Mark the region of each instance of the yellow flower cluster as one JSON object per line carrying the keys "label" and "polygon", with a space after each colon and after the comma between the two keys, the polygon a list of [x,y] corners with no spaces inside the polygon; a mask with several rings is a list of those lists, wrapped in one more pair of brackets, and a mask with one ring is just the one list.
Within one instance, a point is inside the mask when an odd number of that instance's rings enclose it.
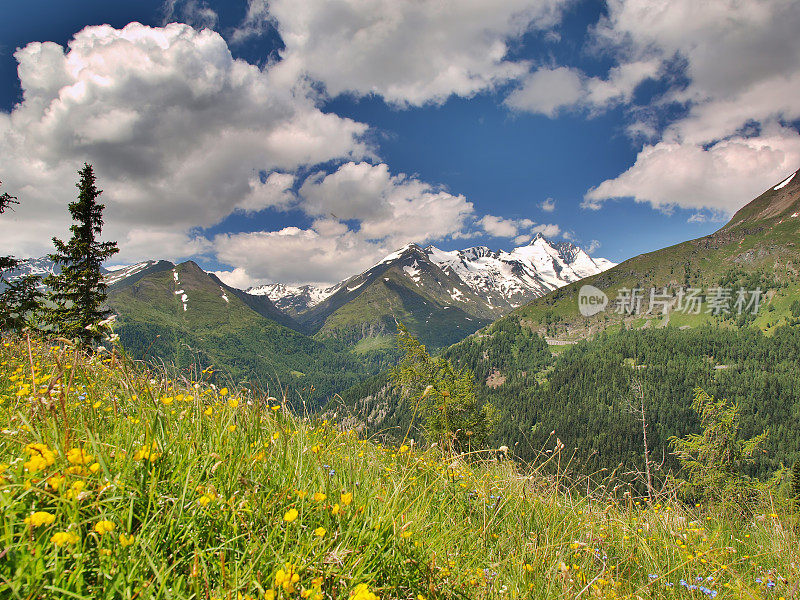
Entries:
{"label": "yellow flower cluster", "polygon": [[115,525],[113,522],[106,520],[102,520],[95,524],[94,530],[101,536],[107,533],[111,532],[115,529]]}
{"label": "yellow flower cluster", "polygon": [[48,525],[52,524],[55,520],[55,515],[44,511],[38,511],[25,518],[24,522],[29,525],[36,527],[44,525]]}
{"label": "yellow flower cluster", "polygon": [[74,532],[66,532],[62,531],[60,532],[56,532],[51,538],[51,542],[55,544],[56,546],[61,547],[65,545],[71,545],[77,543],[80,539],[78,535]]}
{"label": "yellow flower cluster", "polygon": [[283,589],[286,593],[293,594],[295,591],[295,584],[299,582],[299,575],[297,572],[296,566],[290,563],[286,563],[284,567],[277,572],[275,576],[275,586]]}
{"label": "yellow flower cluster", "polygon": [[32,443],[25,446],[24,450],[29,456],[28,460],[23,464],[26,471],[33,473],[43,470],[55,463],[56,454],[46,445],[41,443]]}
{"label": "yellow flower cluster", "polygon": [[350,596],[351,600],[379,600],[379,596],[369,590],[368,584],[361,583],[356,586],[352,591]]}

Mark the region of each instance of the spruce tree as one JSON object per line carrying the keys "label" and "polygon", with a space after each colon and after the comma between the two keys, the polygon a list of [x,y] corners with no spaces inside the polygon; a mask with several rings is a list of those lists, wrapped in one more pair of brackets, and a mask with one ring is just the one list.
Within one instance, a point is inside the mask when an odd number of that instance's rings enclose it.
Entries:
{"label": "spruce tree", "polygon": [[[37,276],[31,275],[9,279],[7,274],[17,268],[20,261],[12,256],[0,256],[0,330],[19,330],[34,323],[36,316],[39,311],[42,295],[38,288],[41,279]],[[13,205],[19,203],[16,197],[5,192],[0,195],[0,215]]]}
{"label": "spruce tree", "polygon": [[69,210],[75,223],[70,227],[72,238],[66,243],[54,236],[53,241],[56,251],[48,257],[61,266],[61,273],[46,278],[45,282],[50,288],[50,300],[54,306],[49,313],[49,322],[57,335],[77,340],[84,345],[89,346],[103,338],[104,333],[98,325],[111,313],[103,307],[106,297],[106,289],[101,272],[101,263],[118,252],[117,242],[99,242],[96,238],[100,236],[103,224],[102,215],[104,205],[96,201],[102,192],[96,186],[95,174],[91,165],[85,164],[79,172],[80,179],[77,185],[79,191],[78,200],[69,204]]}

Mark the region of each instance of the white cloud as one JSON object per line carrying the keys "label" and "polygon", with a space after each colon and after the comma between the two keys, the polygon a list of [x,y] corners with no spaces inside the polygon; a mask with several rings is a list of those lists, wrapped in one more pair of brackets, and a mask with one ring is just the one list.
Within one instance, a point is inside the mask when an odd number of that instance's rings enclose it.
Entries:
{"label": "white cloud", "polygon": [[250,276],[244,268],[240,267],[236,267],[231,270],[226,271],[222,270],[212,272],[224,283],[235,288],[244,290],[264,282],[256,280]]}
{"label": "white cloud", "polygon": [[[544,236],[548,238],[553,238],[557,237],[563,233],[559,225],[553,224],[540,224],[532,227],[530,231],[534,234],[540,233]],[[565,234],[564,237],[568,237]]]}
{"label": "white cloud", "polygon": [[358,233],[363,239],[384,241],[391,247],[414,241],[420,243],[443,238],[460,231],[473,212],[473,205],[462,195],[455,195],[405,174],[392,175],[387,165],[349,162],[330,174],[318,173],[310,176],[299,189],[300,206],[307,214],[317,217],[333,215],[336,220],[357,220],[360,224]]}
{"label": "white cloud", "polygon": [[529,242],[532,238],[533,237],[529,234],[524,234],[516,236],[513,240],[513,242],[516,246],[520,246]]}
{"label": "white cloud", "polygon": [[219,235],[213,240],[219,261],[238,266],[233,273],[239,283],[245,287],[259,283],[271,282],[304,283],[311,281],[327,283],[334,283],[369,267],[391,251],[390,247],[368,241],[345,226],[328,223],[316,223],[310,229],[288,227],[281,230]]}
{"label": "white cloud", "polygon": [[392,175],[387,165],[349,162],[342,165],[333,173],[319,172],[308,177],[298,190],[296,207],[315,219],[310,228],[288,227],[280,230],[218,235],[213,242],[219,261],[238,267],[224,276],[251,284],[276,281],[294,283],[316,282],[333,283],[367,268],[395,249],[409,242],[425,243],[446,238],[462,237],[465,224],[474,217],[473,205],[460,195],[455,195],[405,174]]}
{"label": "white cloud", "polygon": [[601,247],[601,243],[597,240],[593,238],[585,248],[585,251],[590,254],[594,253],[597,250]]}
{"label": "white cloud", "polygon": [[[121,262],[142,254],[137,240],[144,239],[157,223],[157,230],[177,232],[189,246],[192,228],[214,225],[236,210],[254,211],[269,206],[284,207],[290,202],[288,173],[301,166],[371,155],[362,138],[368,126],[319,110],[305,88],[284,84],[272,71],[233,59],[223,38],[211,30],[198,31],[179,23],[156,29],[133,23],[120,30],[107,26],[89,27],[76,34],[66,50],[55,43],[32,43],[16,52],[24,100],[8,114],[0,114],[0,153],[3,157],[4,186],[23,201],[12,218],[0,221],[0,237],[10,252],[22,255],[40,255],[50,250],[51,235],[65,236],[68,224],[67,203],[74,199],[76,171],[85,160],[94,165],[103,194],[107,237],[121,241]],[[167,251],[153,245],[149,253],[167,257]],[[281,170],[262,181],[258,174]]]}
{"label": "white cloud", "polygon": [[539,204],[540,209],[546,212],[553,212],[555,209],[556,203],[553,198],[548,197],[543,201]]}
{"label": "white cloud", "polygon": [[[619,176],[604,182],[586,195],[585,206],[595,208],[608,198],[630,196],[664,210],[674,206],[709,209],[729,215],[783,175],[800,167],[798,132],[781,126],[800,117],[800,13],[794,0],[764,0],[756,2],[675,0],[655,3],[651,0],[609,0],[608,15],[595,30],[598,43],[622,55],[648,61],[680,59],[685,65],[686,85],[673,88],[654,104],[655,108],[677,102],[687,107],[687,114],[671,124],[639,154],[635,165]],[[650,122],[635,123],[629,131],[654,136],[659,134]]]}
{"label": "white cloud", "polygon": [[707,208],[729,215],[800,166],[800,135],[790,129],[776,128],[770,132],[751,138],[736,137],[716,143],[707,148],[693,144],[672,142],[660,142],[652,146],[646,146],[639,154],[634,165],[616,178],[605,181],[587,193],[583,204],[584,208],[597,209],[608,199],[630,197],[637,201],[650,203],[655,208],[667,211],[675,207],[688,208]]}
{"label": "white cloud", "polygon": [[656,61],[649,60],[626,63],[611,68],[606,79],[587,76],[577,69],[564,66],[537,69],[523,78],[520,86],[511,92],[503,103],[510,108],[527,112],[543,114],[551,118],[556,117],[559,112],[566,109],[585,109],[594,113],[604,110],[617,104],[630,101],[637,86],[643,81],[656,75],[660,64]]}
{"label": "white cloud", "polygon": [[518,234],[520,226],[516,220],[490,215],[486,215],[477,221],[477,224],[482,227],[485,232],[495,237],[512,237]]}
{"label": "white cloud", "polygon": [[536,113],[540,113],[554,118],[560,109],[576,104],[584,95],[584,86],[580,73],[575,70],[565,67],[559,67],[554,69],[542,68],[525,77],[521,86],[513,91],[505,100],[505,104],[511,108]]}
{"label": "white cloud", "polygon": [[368,0],[343,0],[336,2],[322,0],[250,0],[246,19],[234,36],[235,41],[260,33],[268,24],[276,26],[285,44],[280,67],[291,72],[292,79],[304,74],[324,84],[329,94],[381,95],[389,103],[419,105],[430,102],[441,103],[452,95],[469,96],[520,76],[528,70],[527,63],[507,60],[509,43],[531,29],[548,30],[560,20],[561,9],[569,0],[506,0],[500,3],[489,0]]}
{"label": "white cloud", "polygon": [[491,215],[486,215],[476,221],[476,224],[482,228],[486,233],[494,237],[514,238],[514,243],[518,244],[523,243],[523,238],[527,238],[526,242],[535,234],[540,233],[546,237],[556,237],[562,235],[562,231],[559,225],[553,224],[539,224],[527,218],[519,219],[514,219]]}
{"label": "white cloud", "polygon": [[245,212],[257,212],[269,207],[284,209],[288,208],[295,200],[295,196],[292,190],[295,180],[295,175],[288,173],[273,172],[263,179],[259,177],[253,177],[249,180],[250,192],[238,203],[237,208]]}

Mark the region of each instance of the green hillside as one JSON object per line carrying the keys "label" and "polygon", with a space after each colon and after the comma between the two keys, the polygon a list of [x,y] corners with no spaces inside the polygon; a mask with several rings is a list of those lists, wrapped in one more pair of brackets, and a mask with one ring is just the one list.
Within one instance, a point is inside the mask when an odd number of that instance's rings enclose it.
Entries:
{"label": "green hillside", "polygon": [[117,331],[127,352],[134,358],[162,360],[184,369],[214,367],[231,378],[260,385],[279,396],[279,386],[289,386],[300,391],[304,399],[313,402],[359,381],[367,368],[352,355],[321,341],[312,339],[269,318],[268,299],[257,299],[261,305],[249,306],[233,291],[190,261],[173,267],[167,266],[131,281],[125,281],[110,288],[108,303],[119,316]]}
{"label": "green hillside", "polygon": [[[392,345],[390,339],[396,331],[396,321],[403,322],[413,334],[432,347],[437,348],[445,347],[460,340],[489,323],[497,315],[460,280],[447,274],[431,263],[427,255],[418,246],[410,245],[393,261],[381,263],[364,273],[345,282],[339,291],[297,318],[320,339],[334,338],[351,345],[372,338],[384,338],[382,343],[370,342],[371,347],[384,347]],[[452,297],[455,292],[462,301],[456,303]]]}
{"label": "green hillside", "polygon": [[[728,224],[713,234],[632,258],[607,271],[561,288],[535,300],[507,316],[547,336],[569,341],[587,338],[606,328],[624,323],[629,327],[659,327],[668,324],[693,327],[706,323],[734,325],[752,321],[761,329],[768,331],[791,318],[791,305],[800,297],[800,177],[795,176],[789,184],[778,190],[770,189],[737,212]],[[725,287],[732,292],[729,315],[707,313],[709,306],[705,301],[699,315],[672,310],[667,318],[661,315],[659,306],[652,314],[647,314],[652,287],[659,293],[665,288],[674,299],[680,288],[700,288],[707,299],[710,288]],[[591,285],[603,291],[610,299],[607,309],[591,317],[581,316],[578,305],[579,291],[585,285]],[[760,287],[764,294],[762,306],[754,320],[750,315],[739,316],[734,307],[736,291],[741,287],[748,291]],[[643,302],[641,314],[617,314],[615,302],[622,289],[642,289]]]}

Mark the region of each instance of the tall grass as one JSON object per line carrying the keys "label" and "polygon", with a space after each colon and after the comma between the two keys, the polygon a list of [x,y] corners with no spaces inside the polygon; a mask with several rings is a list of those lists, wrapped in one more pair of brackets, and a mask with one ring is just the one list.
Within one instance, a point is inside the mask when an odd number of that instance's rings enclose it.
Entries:
{"label": "tall grass", "polygon": [[552,477],[522,472],[512,460],[467,460],[412,446],[384,447],[327,423],[294,417],[280,399],[205,383],[156,374],[107,354],[84,355],[65,345],[53,346],[14,337],[0,343],[0,517],[0,598],[206,599],[275,598],[347,599],[394,598],[796,598],[800,563],[800,542],[787,514],[767,514],[753,520],[733,520],[693,507],[584,493]]}

